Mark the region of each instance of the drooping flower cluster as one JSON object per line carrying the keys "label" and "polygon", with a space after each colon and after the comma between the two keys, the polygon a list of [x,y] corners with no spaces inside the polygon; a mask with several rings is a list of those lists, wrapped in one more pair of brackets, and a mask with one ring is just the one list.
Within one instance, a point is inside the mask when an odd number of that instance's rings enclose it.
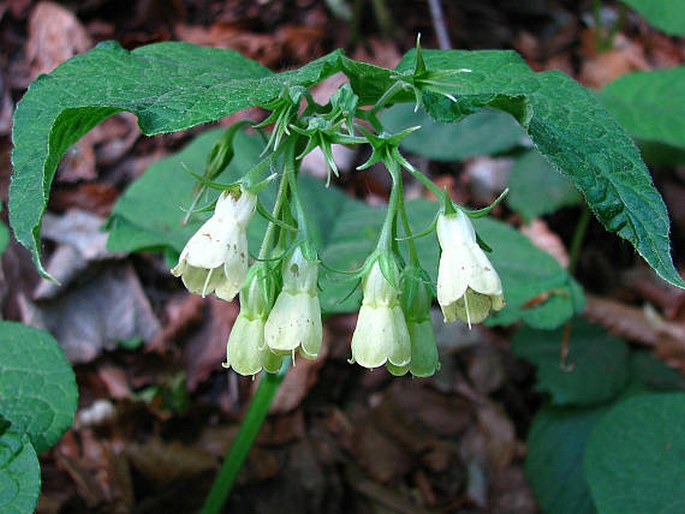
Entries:
{"label": "drooping flower cluster", "polygon": [[[393,180],[387,210],[375,248],[361,269],[352,273],[362,284],[362,300],[356,327],[351,338],[351,361],[370,369],[384,366],[393,375],[431,376],[440,366],[430,310],[436,295],[446,323],[460,319],[470,324],[482,322],[492,312],[505,307],[501,280],[479,243],[469,216],[479,216],[490,209],[471,214],[454,205],[450,198],[400,154],[399,142],[418,126],[391,135],[372,122],[377,110],[398,95],[413,91],[419,105],[424,92],[436,93],[456,102],[452,92],[453,75],[471,70],[429,70],[418,47],[414,69],[390,76],[394,82],[363,117],[372,123],[362,126],[353,120],[360,115],[358,98],[350,86],[341,89],[326,106],[317,105],[305,87],[285,87],[278,97],[264,106],[273,112],[261,126],[273,122],[274,129],[264,152],[271,152],[241,179],[240,186],[232,186],[220,194],[213,214],[187,243],[173,272],[193,294],[214,295],[229,302],[240,292],[240,311],[228,339],[226,366],[243,375],[254,375],[263,369],[273,374],[281,369],[283,361],[298,354],[308,359],[315,359],[321,350],[323,331],[318,293],[319,261],[314,241],[319,239],[317,231],[312,232],[299,191],[297,176],[302,157],[315,148],[322,148],[330,174],[338,175],[330,145],[368,143],[373,151],[359,171],[383,163]],[[436,288],[422,267],[403,197],[403,168],[420,181],[440,199],[440,213],[430,230],[436,229],[441,251]],[[256,208],[269,221],[256,262],[249,269],[246,230]],[[257,191],[276,176],[280,179],[271,215],[257,203]],[[262,174],[278,162],[282,170],[264,179]],[[222,169],[227,164],[222,160],[211,169]]]}

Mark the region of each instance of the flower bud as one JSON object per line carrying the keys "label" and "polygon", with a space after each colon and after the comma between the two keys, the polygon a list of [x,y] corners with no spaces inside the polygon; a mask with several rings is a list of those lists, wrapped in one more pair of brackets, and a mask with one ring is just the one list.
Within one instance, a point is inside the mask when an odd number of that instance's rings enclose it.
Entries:
{"label": "flower bud", "polygon": [[451,322],[459,318],[471,324],[482,322],[492,310],[501,310],[504,306],[503,292],[500,278],[488,258],[478,244],[472,223],[466,214],[459,210],[452,214],[442,214],[438,217],[437,233],[442,251],[439,266],[437,288],[438,301],[442,309],[445,322]]}
{"label": "flower bud", "polygon": [[190,292],[204,296],[212,293],[224,300],[231,301],[239,291],[246,277],[248,254],[246,228],[255,211],[257,196],[242,189],[240,196],[236,198],[231,191],[224,191],[217,201],[214,213],[189,240],[182,252],[178,264],[170,271],[175,277],[181,277],[184,284]]}
{"label": "flower bud", "polygon": [[[433,295],[430,289],[428,276],[423,270],[417,267],[411,266],[404,270],[402,278],[402,292],[401,299],[411,343],[411,360],[408,370],[414,377],[425,377],[432,376],[440,367],[438,352],[430,312]],[[389,369],[390,373],[397,374],[400,370]]]}
{"label": "flower bud", "polygon": [[[352,357],[351,362],[356,362],[365,368],[374,368],[389,363],[394,366],[400,368],[409,364],[411,357],[411,344],[405,318],[399,303],[399,292],[395,284],[399,284],[399,274],[397,266],[391,256],[382,255],[375,260],[363,281],[363,299],[351,345]],[[390,276],[390,280],[381,272],[382,267]]]}
{"label": "flower bud", "polygon": [[278,354],[289,354],[299,349],[302,356],[309,359],[315,359],[319,352],[322,341],[322,333],[321,310],[317,292],[318,262],[305,258],[299,245],[290,257],[283,263],[283,287],[266,322],[265,329],[265,337],[266,343],[271,351]]}

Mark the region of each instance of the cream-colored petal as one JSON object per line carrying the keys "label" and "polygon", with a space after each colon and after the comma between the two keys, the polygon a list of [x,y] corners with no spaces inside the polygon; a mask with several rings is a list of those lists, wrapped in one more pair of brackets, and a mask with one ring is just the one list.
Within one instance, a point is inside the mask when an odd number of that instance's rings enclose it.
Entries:
{"label": "cream-colored petal", "polygon": [[311,358],[317,355],[321,345],[322,335],[321,313],[318,299],[305,293],[293,294],[283,290],[279,295],[265,325],[265,340],[268,347],[276,353],[288,354],[301,347],[306,355]]}
{"label": "cream-colored petal", "polygon": [[499,276],[488,258],[483,251],[477,244],[473,244],[467,250],[470,255],[470,261],[468,284],[470,288],[479,293],[490,295],[502,295],[502,286]]}
{"label": "cream-colored petal", "polygon": [[253,319],[248,319],[245,315],[239,314],[234,324],[229,337],[227,345],[227,360],[223,367],[232,368],[238,373],[245,376],[254,375],[263,369],[263,355],[260,349],[263,345],[264,337],[264,322],[261,318]]}
{"label": "cream-colored petal", "polygon": [[437,297],[439,304],[443,307],[447,306],[463,296],[468,286],[470,264],[468,260],[468,254],[463,247],[443,250],[440,258],[437,283]]}
{"label": "cream-colored petal", "polygon": [[386,363],[390,351],[389,347],[395,334],[392,311],[384,307],[361,306],[356,327],[354,331],[351,344],[352,360],[362,366],[368,368],[376,368]]}
{"label": "cream-colored petal", "polygon": [[240,234],[240,227],[233,221],[223,221],[213,216],[205,222],[191,238],[188,242],[185,249],[186,251],[185,257],[188,263],[192,266],[209,269],[217,267],[223,264],[225,260],[227,249]]}
{"label": "cream-colored petal", "polygon": [[393,332],[391,340],[388,344],[389,350],[388,357],[388,361],[395,366],[400,367],[407,365],[411,359],[411,346],[410,337],[404,315],[399,305],[391,308],[391,314],[393,321]]}
{"label": "cream-colored petal", "polygon": [[461,211],[447,215],[442,214],[438,216],[436,230],[439,242],[443,251],[447,249],[465,245],[469,245],[476,242],[476,235],[472,224],[468,216]]}

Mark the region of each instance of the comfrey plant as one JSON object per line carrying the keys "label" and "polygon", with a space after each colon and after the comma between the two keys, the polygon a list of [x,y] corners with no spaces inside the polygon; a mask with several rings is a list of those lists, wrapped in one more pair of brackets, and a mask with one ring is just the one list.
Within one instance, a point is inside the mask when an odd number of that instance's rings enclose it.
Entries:
{"label": "comfrey plant", "polygon": [[[588,207],[606,228],[627,239],[660,277],[681,288],[685,283],[671,261],[667,210],[633,142],[592,94],[560,72],[535,73],[514,52],[410,51],[394,71],[352,60],[338,50],[298,69],[276,74],[235,52],[171,42],[151,45],[129,52],[114,43],[104,43],[85,55],[75,57],[33,83],[16,109],[13,128],[13,175],[10,189],[9,216],[16,239],[31,251],[40,275],[51,278],[41,263],[40,226],[58,163],[70,146],[97,124],[120,111],[134,112],[145,135],[173,132],[220,119],[244,108],[258,106],[270,112],[256,130],[270,126],[257,151],[245,161],[243,149],[237,145],[244,123],[231,126],[212,148],[191,200],[182,178],[162,176],[136,211],[134,200],[117,203],[110,223],[110,248],[119,252],[165,248],[172,272],[193,293],[230,301],[239,294],[240,312],[228,337],[225,366],[247,377],[264,372],[244,424],[202,512],[219,512],[289,361],[316,358],[322,345],[322,313],[360,308],[351,343],[350,361],[366,368],[384,367],[394,375],[431,376],[440,366],[429,312],[436,297],[446,323],[459,319],[470,325],[490,320],[501,325],[520,321],[538,328],[557,328],[584,307],[582,289],[565,270],[506,224],[483,218],[493,206],[475,212],[459,205],[401,154],[400,145],[415,128],[390,133],[379,116],[385,107],[410,102],[438,122],[455,123],[485,108],[507,112],[521,125],[538,151],[583,193]],[[317,147],[324,154],[330,184],[339,173],[331,145],[367,145],[372,155],[357,171],[386,170],[393,184],[382,222],[374,210],[330,189],[313,200],[299,171],[303,158]],[[333,266],[335,237],[323,242],[321,217],[328,211],[327,196],[352,207],[353,214],[342,208],[327,220],[343,218],[357,226],[365,215],[380,222],[352,232],[347,237],[364,239],[365,253]],[[309,88],[340,71],[350,79],[324,104],[316,103]],[[439,202],[405,203],[403,181],[408,176],[422,183]],[[335,293],[329,276],[354,280],[361,291],[361,306]],[[212,215],[195,231],[180,228],[179,204],[186,206],[192,224],[207,210]],[[255,224],[257,214],[266,220],[265,230]],[[260,248],[248,247],[248,241],[262,240]],[[139,180],[154,180],[150,171]]]}

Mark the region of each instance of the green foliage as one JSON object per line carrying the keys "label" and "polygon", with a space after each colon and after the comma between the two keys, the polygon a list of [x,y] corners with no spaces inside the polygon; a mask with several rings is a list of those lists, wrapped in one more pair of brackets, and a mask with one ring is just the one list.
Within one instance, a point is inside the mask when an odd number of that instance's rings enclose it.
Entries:
{"label": "green foliage", "polygon": [[545,158],[536,151],[530,150],[518,157],[511,171],[511,175],[508,182],[509,191],[507,202],[510,207],[521,214],[527,222],[537,217],[554,212],[560,208],[581,203],[581,198],[578,192],[567,178],[556,171]]}
{"label": "green foliage", "polygon": [[616,397],[626,386],[630,371],[628,345],[622,340],[608,335],[604,330],[581,319],[576,319],[572,324],[566,368],[561,367],[560,359],[564,330],[559,330],[548,332],[523,328],[517,332],[512,341],[512,349],[517,356],[525,358],[537,366],[536,390],[550,393],[552,401],[555,405],[564,406],[572,405],[587,406],[606,402]]}
{"label": "green foliage", "polygon": [[510,115],[497,110],[485,109],[469,116],[459,123],[444,124],[436,122],[422,110],[416,112],[411,104],[398,104],[384,111],[381,117],[384,127],[391,132],[398,132],[411,127],[422,127],[402,140],[401,148],[411,153],[439,161],[456,161],[479,155],[491,155],[507,151],[519,145],[525,137],[525,133]]}
{"label": "green foliage", "polygon": [[[560,369],[560,354],[563,331],[535,331],[524,327],[517,332],[512,342],[514,352],[536,364],[538,371],[538,389],[549,394],[549,402],[536,413],[527,441],[526,474],[543,512],[548,514],[583,513],[680,512],[683,507],[676,502],[682,497],[682,489],[671,490],[674,480],[663,481],[652,469],[662,458],[663,448],[670,444],[664,440],[682,438],[683,406],[671,412],[659,402],[675,405],[677,401],[661,399],[675,397],[682,403],[684,394],[659,394],[654,391],[682,390],[685,384],[682,376],[644,350],[629,350],[626,343],[583,321],[575,320],[572,325],[568,363],[573,366],[571,372]],[[672,455],[668,453],[663,461],[670,476],[682,475],[682,459],[677,462],[677,444]],[[675,510],[661,510],[669,501],[678,506]],[[643,399],[634,404],[633,398]],[[653,402],[655,407],[645,408]],[[620,491],[631,491],[624,495]]]}
{"label": "green foliage", "polygon": [[11,423],[14,431],[27,433],[38,453],[43,452],[55,443],[72,424],[78,396],[74,374],[58,343],[48,333],[15,322],[3,321],[0,326],[0,413]]}
{"label": "green foliage", "polygon": [[653,25],[669,35],[685,35],[685,1],[681,0],[621,0],[626,4],[633,8],[643,16]]}
{"label": "green foliage", "polygon": [[[277,75],[231,51],[197,47],[181,43],[163,43],[139,48],[130,53],[113,44],[102,45],[87,54],[75,57],[32,85],[15,112],[13,161],[15,170],[11,188],[10,217],[17,239],[31,250],[42,274],[39,258],[40,224],[57,164],[66,149],[97,123],[117,112],[127,110],[137,114],[142,131],[150,135],[177,130],[212,121],[243,108],[272,101],[288,86],[309,86],[340,69],[347,73],[362,105],[375,102],[396,82],[392,71],[353,61],[335,52],[300,69]],[[595,98],[570,78],[558,72],[535,73],[514,52],[425,51],[427,68],[447,73],[437,92],[424,91],[423,99],[427,112],[439,122],[453,123],[486,107],[508,112],[519,121],[543,155],[563,173],[570,177],[606,228],[629,240],[650,265],[666,280],[681,287],[685,284],[672,263],[668,236],[669,224],[665,207],[633,143]],[[410,70],[415,60],[412,51],[397,68],[399,72]],[[403,91],[390,101],[413,101],[413,92]],[[448,72],[467,68],[470,72]],[[453,95],[454,103],[443,94]]]}
{"label": "green foliage", "polygon": [[24,514],[33,512],[36,506],[41,484],[40,468],[37,456],[27,434],[20,434],[10,430],[0,434],[0,511],[6,514]]}
{"label": "green foliage", "polygon": [[34,510],[40,489],[40,469],[36,454],[44,451],[54,444],[72,424],[77,402],[77,391],[74,374],[57,342],[47,333],[15,322],[1,321],[0,326],[0,512],[23,514]]}
{"label": "green foliage", "polygon": [[660,143],[685,150],[685,106],[680,95],[676,92],[685,90],[685,65],[675,68],[633,73],[621,77],[606,86],[601,93],[601,98],[606,107],[633,136],[645,142]]}
{"label": "green foliage", "polygon": [[685,447],[685,392],[664,394],[642,394],[631,397],[615,405],[599,422],[593,432],[586,451],[584,463],[585,474],[595,503],[600,514],[637,514],[652,513],[675,514],[685,512],[685,482],[683,478]]}
{"label": "green foliage", "polygon": [[528,436],[525,468],[527,478],[544,513],[565,514],[592,514],[596,513],[583,472],[583,458],[587,443],[596,424],[607,411],[607,407],[598,407],[585,409],[544,406],[536,415]]}

